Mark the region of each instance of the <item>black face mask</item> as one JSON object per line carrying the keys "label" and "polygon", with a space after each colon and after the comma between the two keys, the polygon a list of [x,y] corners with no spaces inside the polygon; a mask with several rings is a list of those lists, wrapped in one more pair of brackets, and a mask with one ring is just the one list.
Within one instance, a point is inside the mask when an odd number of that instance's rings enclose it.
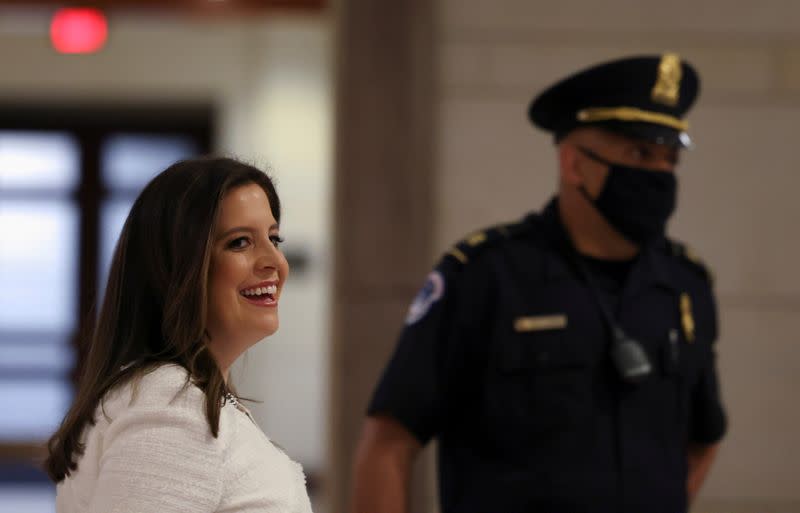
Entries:
{"label": "black face mask", "polygon": [[578,147],[587,157],[599,163],[609,166],[609,172],[603,188],[597,199],[591,198],[585,188],[581,187],[581,191],[613,227],[634,243],[641,245],[664,236],[667,221],[676,207],[677,181],[675,173],[626,166],[609,162],[587,149]]}

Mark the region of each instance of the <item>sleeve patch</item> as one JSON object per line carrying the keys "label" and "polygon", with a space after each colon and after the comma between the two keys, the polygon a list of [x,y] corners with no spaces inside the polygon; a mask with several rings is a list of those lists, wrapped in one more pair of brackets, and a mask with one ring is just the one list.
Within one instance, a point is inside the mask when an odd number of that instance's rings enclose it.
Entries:
{"label": "sleeve patch", "polygon": [[409,307],[405,322],[407,326],[416,323],[426,315],[434,303],[440,299],[444,294],[444,279],[442,275],[439,271],[433,271],[427,277],[424,285],[414,299]]}

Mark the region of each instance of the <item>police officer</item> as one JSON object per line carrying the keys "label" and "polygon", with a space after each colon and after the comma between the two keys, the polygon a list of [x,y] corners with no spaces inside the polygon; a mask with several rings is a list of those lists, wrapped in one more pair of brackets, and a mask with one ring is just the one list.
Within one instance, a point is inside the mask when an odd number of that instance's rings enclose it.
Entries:
{"label": "police officer", "polygon": [[442,513],[542,512],[553,513],[684,513],[705,477],[726,426],[715,370],[716,309],[709,272],[684,245],[664,236],[666,224],[676,205],[676,167],[681,149],[690,144],[684,117],[696,98],[699,82],[695,70],[675,54],[626,58],[594,66],[556,83],[533,100],[528,113],[534,125],[554,135],[559,163],[559,193],[540,213],[532,213],[518,222],[474,232],[444,255],[411,305],[395,352],[374,392],[356,456],[354,510],[359,513],[404,512],[411,465],[420,448],[435,436],[438,440],[439,485]]}

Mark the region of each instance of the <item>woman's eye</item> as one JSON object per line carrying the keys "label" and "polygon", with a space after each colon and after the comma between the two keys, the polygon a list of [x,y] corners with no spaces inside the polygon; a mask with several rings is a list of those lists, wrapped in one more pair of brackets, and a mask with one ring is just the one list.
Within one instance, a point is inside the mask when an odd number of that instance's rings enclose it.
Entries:
{"label": "woman's eye", "polygon": [[230,249],[244,249],[250,244],[250,240],[246,237],[239,237],[229,242],[227,246]]}
{"label": "woman's eye", "polygon": [[284,239],[277,235],[273,235],[269,237],[270,240],[277,249],[284,241]]}

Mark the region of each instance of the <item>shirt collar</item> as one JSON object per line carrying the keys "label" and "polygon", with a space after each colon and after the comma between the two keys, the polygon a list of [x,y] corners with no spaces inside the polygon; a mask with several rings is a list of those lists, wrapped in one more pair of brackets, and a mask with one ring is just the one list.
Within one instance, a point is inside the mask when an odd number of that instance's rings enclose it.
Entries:
{"label": "shirt collar", "polygon": [[[574,275],[570,265],[568,252],[574,251],[573,246],[567,231],[561,220],[558,204],[558,197],[556,196],[549,200],[539,216],[529,216],[529,221],[533,222],[537,217],[545,234],[555,251],[551,253],[545,263],[544,273],[547,279],[558,279]],[[667,256],[668,252],[664,250],[667,244],[666,239],[662,238],[642,247],[640,254],[632,268],[625,285],[625,295],[634,294],[640,290],[653,284],[671,289],[675,288],[669,278]]]}

